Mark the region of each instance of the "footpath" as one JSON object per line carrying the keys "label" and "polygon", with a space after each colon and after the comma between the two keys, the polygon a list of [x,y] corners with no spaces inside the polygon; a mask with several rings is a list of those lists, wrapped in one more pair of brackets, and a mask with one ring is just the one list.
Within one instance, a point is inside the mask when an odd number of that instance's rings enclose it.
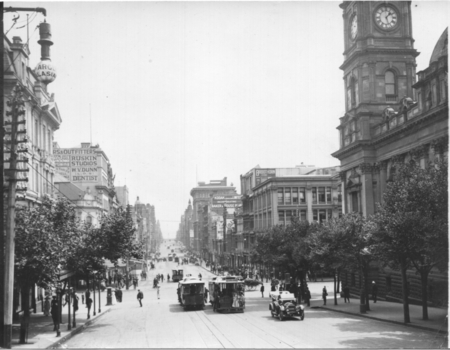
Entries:
{"label": "footpath", "polygon": [[[418,305],[409,305],[410,323],[405,324],[403,321],[403,304],[399,303],[382,301],[378,300],[375,304],[371,299],[369,307],[372,309],[364,314],[360,313],[360,303],[359,299],[350,299],[350,303],[345,303],[338,293],[337,305],[334,306],[333,283],[328,280],[315,282],[308,282],[312,297],[310,304],[312,308],[318,308],[355,316],[368,318],[380,321],[389,322],[443,334],[448,334],[448,309],[444,308],[428,307],[428,316],[429,320],[422,320],[422,306]],[[328,290],[327,305],[323,305],[323,301],[321,298],[321,292],[324,285],[326,285]],[[264,283],[266,291],[270,291],[270,283]],[[210,272],[203,262],[201,267]]]}
{"label": "footpath", "polygon": [[[12,349],[43,349],[56,348],[62,343],[78,333],[101,317],[115,308],[121,308],[121,303],[107,306],[106,290],[101,293],[101,303],[100,308],[98,302],[98,292],[95,293],[96,305],[94,316],[94,304],[91,308],[90,319],[87,319],[87,311],[86,304],[82,304],[81,295],[84,291],[76,290],[80,298],[77,312],[76,313],[76,327],[71,326],[71,330],[68,329],[68,305],[63,307],[62,318],[62,324],[60,324],[60,337],[56,336],[51,316],[45,316],[43,312],[31,313],[27,340],[27,344],[19,344],[20,334],[20,320],[13,325],[12,344]],[[135,296],[136,292],[131,285],[130,290],[123,289],[123,300]],[[70,319],[73,323],[73,312]],[[91,299],[93,297],[91,292]]]}

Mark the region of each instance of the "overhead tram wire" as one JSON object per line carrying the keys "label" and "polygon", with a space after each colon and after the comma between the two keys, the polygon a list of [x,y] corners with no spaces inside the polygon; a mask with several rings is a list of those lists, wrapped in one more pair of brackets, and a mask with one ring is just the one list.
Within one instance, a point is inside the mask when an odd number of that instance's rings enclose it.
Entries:
{"label": "overhead tram wire", "polygon": [[[5,71],[4,69],[3,75],[5,74],[14,63],[16,60],[20,55],[17,55],[11,63],[6,69]],[[27,49],[28,48],[28,44],[29,42],[32,38],[36,32],[37,28],[39,28],[39,26],[36,26],[35,30],[33,32],[29,38],[28,39],[25,45],[26,45]],[[9,53],[5,50],[7,49],[4,49],[6,53]]]}

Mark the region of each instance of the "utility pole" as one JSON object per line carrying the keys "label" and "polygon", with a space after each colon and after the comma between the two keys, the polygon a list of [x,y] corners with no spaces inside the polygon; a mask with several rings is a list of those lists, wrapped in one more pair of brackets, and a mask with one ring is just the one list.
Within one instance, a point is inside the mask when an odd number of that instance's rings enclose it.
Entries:
{"label": "utility pole", "polygon": [[17,169],[18,162],[26,162],[29,160],[24,157],[18,158],[18,153],[27,151],[27,149],[18,147],[19,143],[28,141],[25,135],[20,141],[17,137],[21,134],[26,134],[26,129],[19,130],[18,126],[26,123],[25,119],[19,120],[19,117],[25,115],[22,87],[17,83],[12,92],[11,99],[6,103],[10,110],[6,112],[6,116],[12,118],[4,122],[5,130],[5,138],[4,143],[9,149],[9,159],[4,161],[10,164],[5,174],[8,175],[8,191],[6,223],[5,256],[4,286],[3,343],[4,348],[11,348],[12,330],[13,302],[14,269],[15,235],[15,210],[16,190],[26,190],[26,188],[15,189],[18,181],[26,181],[29,179],[17,178],[17,172],[27,172],[29,169]]}
{"label": "utility pole", "polygon": [[224,254],[226,251],[226,234],[227,222],[226,224],[227,218],[227,210],[225,205],[223,205],[223,239],[224,245],[223,243],[224,250]]}

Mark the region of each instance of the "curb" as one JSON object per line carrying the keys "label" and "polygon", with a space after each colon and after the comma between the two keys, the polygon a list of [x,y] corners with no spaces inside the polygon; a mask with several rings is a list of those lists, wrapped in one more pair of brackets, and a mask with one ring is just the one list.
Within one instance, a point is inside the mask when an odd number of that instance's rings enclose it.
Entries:
{"label": "curb", "polygon": [[46,349],[52,349],[57,348],[63,343],[70,339],[72,337],[79,333],[93,323],[103,315],[111,311],[111,308],[110,308],[93,318],[83,324],[83,325],[72,330],[67,334],[59,339],[59,340],[45,348]]}
{"label": "curb", "polygon": [[315,307],[310,307],[312,308],[326,310],[345,314],[352,315],[358,317],[372,319],[384,322],[388,322],[396,324],[414,328],[440,333],[441,334],[448,334],[448,331],[445,331],[441,329],[437,330],[434,328],[427,327],[414,324],[410,323],[405,323],[397,321],[380,318],[367,315],[348,312],[346,311],[330,309],[331,308],[324,308],[320,306],[313,306]]}

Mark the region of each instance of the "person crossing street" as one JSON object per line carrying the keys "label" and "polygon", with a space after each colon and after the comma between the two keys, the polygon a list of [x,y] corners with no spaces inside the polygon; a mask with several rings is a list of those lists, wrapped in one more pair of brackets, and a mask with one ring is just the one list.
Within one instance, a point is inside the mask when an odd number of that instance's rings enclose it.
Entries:
{"label": "person crossing street", "polygon": [[140,307],[142,307],[142,299],[144,298],[143,294],[140,290],[139,288],[138,291],[137,298],[140,304]]}

